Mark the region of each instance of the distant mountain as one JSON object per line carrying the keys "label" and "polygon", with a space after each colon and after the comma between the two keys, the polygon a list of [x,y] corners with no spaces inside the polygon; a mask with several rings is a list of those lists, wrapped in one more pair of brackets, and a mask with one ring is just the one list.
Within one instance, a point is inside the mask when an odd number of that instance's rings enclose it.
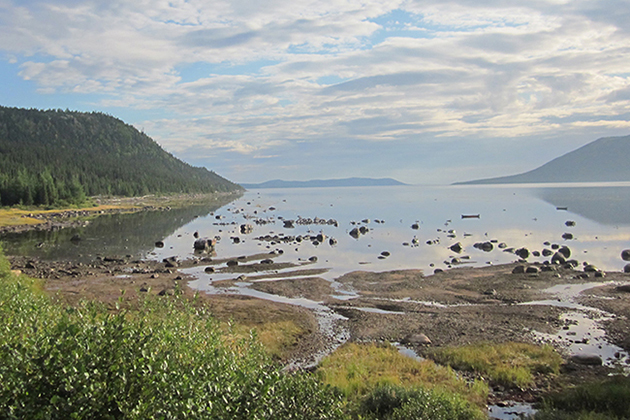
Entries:
{"label": "distant mountain", "polygon": [[241,184],[244,188],[249,189],[280,188],[302,188],[325,187],[352,187],[375,186],[384,186],[407,185],[396,180],[389,178],[382,178],[378,179],[368,178],[358,178],[353,178],[321,180],[299,181],[295,181],[273,180],[257,184]]}
{"label": "distant mountain", "polygon": [[630,181],[630,136],[622,137],[609,137],[596,140],[578,149],[557,158],[531,171],[516,175],[461,182],[455,184],[493,184],[516,183],[541,183],[564,182],[603,182]]}
{"label": "distant mountain", "polygon": [[86,195],[114,195],[129,196],[153,193],[178,193],[231,191],[243,188],[204,168],[193,167],[166,152],[153,140],[133,127],[114,117],[100,113],[90,113],[56,110],[41,110],[0,107],[0,201],[2,205],[76,203],[83,201]]}

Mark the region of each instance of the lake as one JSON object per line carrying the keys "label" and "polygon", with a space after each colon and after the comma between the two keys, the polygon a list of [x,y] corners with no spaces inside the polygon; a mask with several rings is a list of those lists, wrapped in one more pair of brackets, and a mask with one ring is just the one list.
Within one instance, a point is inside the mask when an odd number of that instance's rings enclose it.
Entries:
{"label": "lake", "polygon": [[[86,227],[52,232],[28,232],[20,234],[6,234],[0,238],[7,254],[31,255],[47,259],[91,260],[97,255],[130,255],[143,258],[160,259],[175,255],[182,259],[193,255],[194,231],[202,236],[219,238],[216,250],[217,257],[233,257],[277,250],[284,252],[275,261],[299,262],[317,256],[316,266],[331,269],[324,277],[332,280],[342,274],[356,270],[382,271],[411,268],[423,269],[428,275],[438,268],[449,269],[453,257],[470,266],[507,263],[518,259],[515,255],[498,248],[500,242],[509,247],[541,251],[550,244],[567,245],[572,251],[572,258],[595,265],[601,269],[621,271],[626,263],[620,257],[621,250],[630,247],[630,184],[550,184],[483,186],[410,186],[280,189],[264,189],[248,191],[241,198],[221,207],[198,206],[168,211],[99,217]],[[314,236],[322,233],[327,239],[320,244],[307,240],[288,243],[254,239],[267,235]],[[294,228],[286,228],[283,220],[333,219],[337,224],[294,224]],[[494,247],[489,253],[475,247],[474,243],[492,241]],[[364,226],[369,231],[356,237],[350,235],[351,230]],[[246,234],[240,233],[241,224],[252,224],[253,232]],[[448,246],[461,242],[462,253],[454,253]],[[74,244],[69,239],[77,233],[83,240]],[[546,257],[530,257],[529,262],[544,261]],[[166,245],[156,249],[155,242],[161,240]],[[329,238],[334,238],[336,245],[329,245]],[[563,239],[568,232],[574,239]]]}

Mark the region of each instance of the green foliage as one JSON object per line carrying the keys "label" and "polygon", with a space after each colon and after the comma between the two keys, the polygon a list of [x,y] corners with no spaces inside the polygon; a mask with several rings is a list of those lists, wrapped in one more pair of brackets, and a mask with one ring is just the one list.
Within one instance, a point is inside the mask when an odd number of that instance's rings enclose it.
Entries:
{"label": "green foliage", "polygon": [[544,398],[543,409],[533,417],[537,420],[578,418],[583,419],[630,419],[630,378],[623,376],[617,376],[601,382],[590,383],[567,389]]}
{"label": "green foliage", "polygon": [[499,344],[487,343],[479,343],[459,347],[439,349],[433,352],[431,357],[439,363],[449,365],[456,369],[471,371],[478,373],[489,378],[493,381],[506,386],[526,387],[534,384],[535,374],[558,374],[563,358],[550,346],[538,346],[524,343],[508,342]]}
{"label": "green foliage", "polygon": [[64,204],[81,204],[87,195],[120,195],[124,196],[143,195],[150,193],[205,193],[239,190],[239,186],[204,168],[195,168],[181,161],[165,151],[149,137],[117,119],[101,113],[85,113],[56,110],[47,111],[0,107],[0,200],[1,205]]}
{"label": "green foliage", "polygon": [[376,388],[362,400],[359,411],[365,419],[392,420],[470,420],[487,418],[479,408],[473,406],[463,398],[455,394],[442,392],[437,390],[428,390],[421,387],[409,388],[391,385],[383,385]]}
{"label": "green foliage", "polygon": [[138,310],[110,313],[94,303],[86,303],[76,308],[69,308],[51,301],[37,289],[35,281],[12,275],[4,258],[0,258],[0,389],[0,419],[61,419],[84,418],[121,419],[342,419],[342,396],[307,374],[285,374],[271,363],[257,342],[252,339],[234,341],[229,334],[222,333],[216,322],[206,311],[178,298],[160,298],[144,300]]}

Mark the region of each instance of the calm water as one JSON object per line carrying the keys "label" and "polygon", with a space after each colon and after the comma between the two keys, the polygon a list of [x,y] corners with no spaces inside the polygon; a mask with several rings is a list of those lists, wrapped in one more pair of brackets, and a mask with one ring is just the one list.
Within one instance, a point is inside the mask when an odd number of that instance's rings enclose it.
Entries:
{"label": "calm water", "polygon": [[[159,259],[174,255],[184,258],[192,255],[193,232],[198,231],[201,236],[218,237],[217,257],[233,257],[280,249],[285,252],[276,261],[301,262],[313,256],[319,257],[316,266],[332,270],[325,276],[331,279],[353,270],[381,271],[405,268],[419,268],[430,274],[435,268],[448,268],[447,262],[457,256],[470,265],[479,266],[514,261],[516,256],[496,248],[501,241],[514,248],[524,247],[541,251],[545,242],[569,245],[574,259],[586,261],[606,270],[621,270],[626,263],[620,259],[620,251],[630,246],[630,184],[602,185],[576,185],[478,186],[411,186],[343,188],[273,189],[252,190],[228,205],[218,208],[200,206],[178,210],[98,218],[87,227],[57,232],[32,232],[1,237],[5,251],[54,259],[89,259],[97,255],[131,255]],[[327,242],[317,245],[305,240],[299,244],[271,244],[254,238],[266,235],[314,235],[321,233],[338,241],[333,247]],[[285,228],[282,220],[300,218],[336,219],[338,226],[311,224]],[[474,243],[495,240],[493,252],[484,252],[473,247]],[[356,226],[366,226],[370,231],[356,239],[348,234]],[[253,233],[240,234],[239,226],[246,223],[254,225]],[[447,247],[459,241],[465,249],[457,255]],[[77,246],[68,239],[77,233],[84,239]],[[165,241],[165,248],[154,248],[156,240]],[[575,239],[563,240],[563,233],[571,233]],[[575,227],[566,227],[565,221],[575,221]],[[478,214],[480,218],[464,218],[460,216]],[[265,220],[266,224],[255,224],[256,219]],[[380,255],[384,250],[391,254],[385,258]],[[529,261],[542,261],[546,258],[533,258]],[[241,240],[237,245],[230,237]]]}

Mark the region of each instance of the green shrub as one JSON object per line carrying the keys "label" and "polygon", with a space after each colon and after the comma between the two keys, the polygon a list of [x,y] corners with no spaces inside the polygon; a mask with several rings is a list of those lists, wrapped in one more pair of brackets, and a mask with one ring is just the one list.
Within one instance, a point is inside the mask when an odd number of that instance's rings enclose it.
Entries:
{"label": "green shrub", "polygon": [[363,399],[359,409],[360,414],[367,419],[390,420],[473,420],[486,418],[483,412],[460,396],[434,390],[428,390],[420,387],[412,388],[390,385],[384,385],[376,388]]}
{"label": "green shrub", "polygon": [[178,297],[148,299],[142,302],[139,310],[109,313],[96,304],[85,303],[76,308],[69,308],[53,302],[37,290],[36,282],[23,276],[12,275],[4,258],[0,255],[0,406],[0,419],[149,419],[343,419],[341,395],[305,373],[285,374],[272,364],[254,338],[234,340],[230,334],[222,333],[216,321],[202,308],[197,308]]}

